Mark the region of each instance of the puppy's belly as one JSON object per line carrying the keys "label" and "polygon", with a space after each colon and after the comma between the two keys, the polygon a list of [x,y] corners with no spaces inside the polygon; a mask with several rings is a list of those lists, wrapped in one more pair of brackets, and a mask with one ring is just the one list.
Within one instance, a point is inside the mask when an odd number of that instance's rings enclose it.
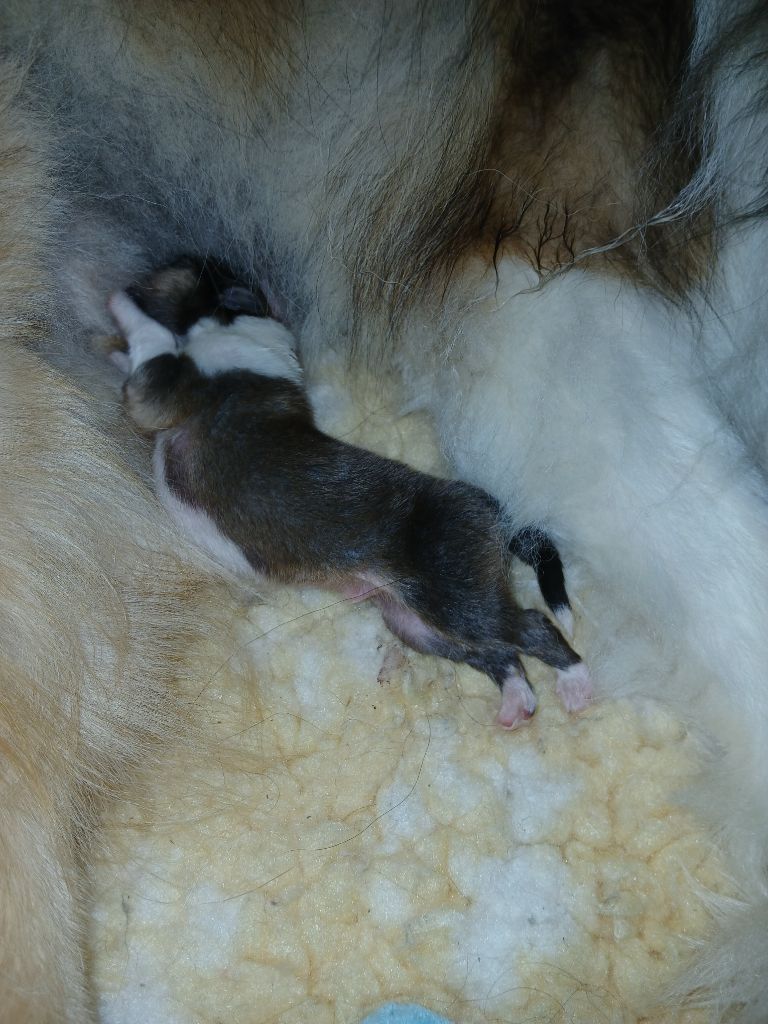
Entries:
{"label": "puppy's belly", "polygon": [[229,571],[241,576],[253,577],[258,575],[239,547],[222,533],[211,518],[201,509],[184,502],[169,486],[166,475],[166,446],[169,440],[169,433],[161,433],[157,438],[153,459],[154,480],[159,499],[174,521],[189,539],[215,561]]}

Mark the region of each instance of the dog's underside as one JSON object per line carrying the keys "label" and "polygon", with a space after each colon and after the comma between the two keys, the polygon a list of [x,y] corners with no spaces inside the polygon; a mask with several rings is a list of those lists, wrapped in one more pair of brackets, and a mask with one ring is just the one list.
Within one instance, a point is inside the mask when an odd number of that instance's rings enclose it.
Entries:
{"label": "dog's underside", "polygon": [[[144,499],[125,465],[111,476],[97,464],[118,414],[102,410],[109,392],[85,353],[89,332],[109,329],[103,300],[149,265],[185,251],[216,254],[266,291],[271,307],[297,331],[307,363],[330,345],[373,367],[396,367],[411,402],[430,410],[458,475],[492,492],[520,524],[539,523],[554,537],[576,577],[590,582],[583,613],[593,642],[592,666],[604,692],[660,697],[718,747],[692,796],[729,848],[745,901],[724,909],[718,931],[680,984],[743,1022],[762,1022],[768,990],[768,687],[768,557],[768,375],[762,254],[766,228],[766,108],[768,13],[744,2],[516,3],[377,2],[353,13],[339,4],[111,2],[55,5],[16,0],[1,15],[6,50],[25,65],[22,99],[9,79],[3,183],[19,216],[6,230],[10,264],[2,270],[4,330],[47,358],[10,348],[6,358],[38,367],[39,393],[25,368],[24,397],[62,407],[55,445],[83,450],[83,417],[93,416],[99,440],[84,445],[91,469],[72,467],[67,501],[100,489],[106,521],[90,523],[98,541],[83,541],[81,516],[63,512],[45,538],[53,559],[65,551],[73,572],[123,578],[105,553],[101,570],[70,544],[97,552]],[[30,977],[49,978],[25,1003],[0,1005],[1,1020],[85,1020],[74,919],[76,854],[91,818],[71,810],[74,793],[114,780],[135,761],[145,728],[107,706],[99,728],[100,748],[74,742],[65,764],[37,763],[28,773],[44,792],[53,777],[61,798],[46,804],[11,760],[3,783],[35,808],[35,830],[55,848],[24,876],[22,826],[4,828],[2,885],[18,894],[22,877],[36,882],[3,922],[5,948],[36,953],[3,955],[1,981],[12,992],[31,991]],[[11,645],[5,632],[1,749],[28,750],[42,728],[39,702],[21,712],[19,667],[34,641]],[[174,640],[139,632],[122,642],[160,684]],[[657,659],[669,663],[662,691],[634,646],[627,656],[618,624],[639,622]],[[59,676],[40,661],[48,730],[66,713]],[[66,646],[50,654],[82,696],[92,684]],[[182,601],[156,628],[182,634],[193,624]],[[61,381],[48,363],[67,369],[77,384]]]}

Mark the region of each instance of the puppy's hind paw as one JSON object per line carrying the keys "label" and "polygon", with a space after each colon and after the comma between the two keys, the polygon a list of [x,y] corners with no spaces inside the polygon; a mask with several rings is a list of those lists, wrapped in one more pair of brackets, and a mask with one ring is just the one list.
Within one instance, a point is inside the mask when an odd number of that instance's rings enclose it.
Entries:
{"label": "puppy's hind paw", "polygon": [[590,674],[585,664],[580,661],[565,670],[558,670],[556,689],[563,705],[568,712],[577,712],[583,710],[590,705],[593,699],[593,689]]}
{"label": "puppy's hind paw", "polygon": [[512,670],[507,673],[502,689],[502,703],[497,718],[499,725],[506,729],[514,729],[529,721],[536,709],[536,699],[524,675],[518,671]]}

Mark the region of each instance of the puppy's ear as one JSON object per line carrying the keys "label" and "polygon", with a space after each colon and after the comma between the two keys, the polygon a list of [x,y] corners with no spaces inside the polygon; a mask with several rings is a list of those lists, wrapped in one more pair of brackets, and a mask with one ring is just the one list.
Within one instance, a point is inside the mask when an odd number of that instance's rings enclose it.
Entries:
{"label": "puppy's ear", "polygon": [[259,290],[253,291],[241,285],[230,285],[223,289],[219,296],[219,306],[234,313],[258,317],[265,317],[269,315],[269,308],[265,295]]}

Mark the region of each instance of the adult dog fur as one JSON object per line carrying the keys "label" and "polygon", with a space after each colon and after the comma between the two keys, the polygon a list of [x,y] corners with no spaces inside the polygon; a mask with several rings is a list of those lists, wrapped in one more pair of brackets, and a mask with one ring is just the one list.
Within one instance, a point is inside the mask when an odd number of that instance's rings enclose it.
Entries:
{"label": "adult dog fur", "polygon": [[92,1005],[84,983],[84,886],[79,867],[90,846],[99,806],[143,765],[152,764],[161,743],[192,730],[176,686],[187,671],[181,654],[202,634],[216,636],[214,605],[227,599],[178,555],[178,539],[168,530],[151,494],[108,437],[93,399],[34,353],[52,344],[48,301],[54,294],[45,260],[54,242],[58,205],[42,124],[18,103],[20,72],[5,64],[0,69],[0,437],[3,484],[0,500],[0,633],[0,1020],[5,1024],[92,1020]]}
{"label": "adult dog fur", "polygon": [[[52,5],[25,0],[5,5],[7,46],[35,56],[29,92],[54,118],[61,196],[78,211],[53,249],[60,296],[70,295],[83,326],[97,322],[101,297],[147,258],[193,249],[223,254],[245,276],[265,269],[273,305],[300,333],[305,354],[330,341],[363,358],[396,360],[413,397],[432,410],[458,472],[510,505],[511,515],[544,525],[598,594],[586,604],[603,686],[665,697],[722,748],[696,794],[735,853],[746,900],[725,909],[719,935],[681,986],[722,1008],[737,1005],[743,1022],[763,1021],[768,969],[768,716],[766,602],[768,598],[768,488],[764,257],[768,14],[743,0],[532,3],[381,0],[372,4],[104,2]],[[665,693],[654,692],[647,667],[662,654],[671,666]],[[620,629],[629,621],[657,639],[627,653]],[[106,487],[96,470],[85,479]]]}

